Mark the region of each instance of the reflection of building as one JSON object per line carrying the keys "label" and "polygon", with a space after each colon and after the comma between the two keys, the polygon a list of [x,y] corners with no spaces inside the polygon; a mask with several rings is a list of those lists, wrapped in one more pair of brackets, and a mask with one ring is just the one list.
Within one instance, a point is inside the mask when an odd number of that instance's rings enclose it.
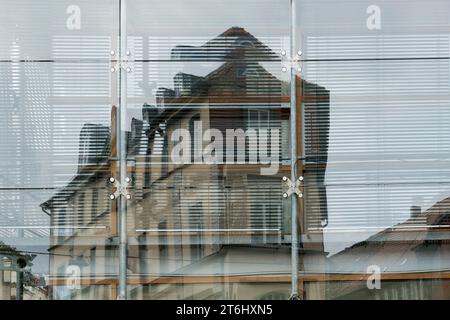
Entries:
{"label": "reflection of building", "polygon": [[[426,211],[422,212],[420,207],[411,207],[411,217],[404,222],[376,234],[331,257],[328,262],[328,271],[330,275],[338,278],[344,274],[348,281],[332,282],[328,286],[327,297],[331,298],[368,299],[366,298],[385,299],[448,299],[450,295],[450,281],[447,276],[450,271],[450,247],[447,239],[450,228],[450,197],[436,203]],[[371,266],[381,272],[381,290],[367,290],[366,281],[360,276],[368,273],[367,268]]]}
{"label": "reflection of building", "polygon": [[32,265],[32,260],[36,257],[32,255],[23,253],[12,247],[4,244],[0,242],[0,300],[42,300],[47,298],[47,291],[41,279],[38,278],[29,271]]}
{"label": "reflection of building", "polygon": [[95,165],[99,163],[108,159],[109,147],[110,132],[108,127],[94,124],[85,124],[82,129],[80,135],[79,158],[78,162],[79,170],[89,165]]}
{"label": "reflection of building", "polygon": [[[143,104],[143,120],[133,119],[128,137],[128,151],[132,198],[127,211],[129,243],[128,274],[131,298],[249,298],[287,298],[289,294],[290,272],[290,202],[282,199],[281,177],[289,173],[289,85],[267,70],[272,65],[281,70],[278,56],[242,28],[232,28],[200,47],[178,46],[172,52],[172,59],[181,61],[200,60],[224,61],[222,65],[203,77],[182,73],[176,74],[173,80],[174,89],[160,87],[157,91],[157,106]],[[50,267],[51,282],[55,287],[55,297],[114,298],[117,281],[117,258],[116,209],[107,197],[111,187],[108,183],[109,176],[116,176],[114,167],[106,159],[105,152],[110,152],[105,139],[105,128],[88,124],[80,137],[80,168],[77,176],[41,208],[51,215],[52,226],[61,227],[53,232]],[[205,164],[198,161],[195,150],[204,150],[211,141],[193,139],[196,132],[204,132],[214,128],[226,138],[228,129],[255,130],[258,143],[248,137],[243,141],[244,161],[231,163]],[[176,144],[171,138],[177,129],[184,129],[191,137],[191,164],[174,163],[170,157]],[[319,176],[308,190],[319,196],[320,208],[313,220],[302,217],[303,231],[307,232],[309,224],[318,225],[327,213],[323,202],[324,192],[322,187],[325,168],[313,166],[310,172]],[[279,170],[277,174],[268,176],[261,175],[263,145],[271,146],[277,128],[281,133],[275,153]],[[310,115],[314,116],[313,105],[320,94],[327,101],[328,93],[322,88],[299,79],[299,110],[302,102],[309,104]],[[320,231],[305,238],[302,251],[316,253],[320,260],[324,258]],[[80,291],[66,289],[68,266],[77,266],[80,271]],[[316,131],[318,135],[327,136],[327,127]],[[233,149],[237,151],[237,139],[232,135]],[[324,142],[323,138],[309,137],[314,141]],[[321,110],[327,114],[326,107],[322,101]],[[318,268],[323,268],[323,262],[318,262]],[[326,146],[320,150],[326,155]]]}

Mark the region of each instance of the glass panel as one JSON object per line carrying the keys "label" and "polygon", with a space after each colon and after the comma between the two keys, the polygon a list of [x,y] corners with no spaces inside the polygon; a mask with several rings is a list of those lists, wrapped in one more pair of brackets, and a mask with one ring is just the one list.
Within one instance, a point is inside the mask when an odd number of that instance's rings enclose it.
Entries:
{"label": "glass panel", "polygon": [[113,298],[117,282],[116,241],[113,237],[117,231],[115,203],[108,198],[113,189],[108,180],[115,168],[115,163],[110,161],[114,149],[111,124],[115,125],[113,105],[117,103],[117,73],[111,73],[110,51],[116,48],[118,35],[118,1],[79,1],[75,4],[67,1],[16,1],[2,1],[0,8],[0,148],[0,269],[0,285],[1,299],[44,299]]}
{"label": "glass panel", "polygon": [[[427,299],[448,297],[445,290],[430,288],[446,288],[445,273],[449,266],[447,250],[450,184],[449,159],[450,145],[449,116],[450,84],[449,69],[448,12],[450,8],[448,1],[379,1],[375,7],[365,1],[347,1],[337,4],[331,1],[300,1],[298,11],[298,27],[301,32],[302,61],[300,62],[302,83],[303,139],[304,210],[302,214],[302,245],[306,250],[301,259],[301,269],[305,285],[304,297],[308,299],[333,299],[337,298],[366,299]],[[380,29],[376,25],[378,8],[381,16]]]}
{"label": "glass panel", "polygon": [[83,171],[84,167],[107,160],[110,151],[109,132],[111,113],[111,75],[108,62],[102,63],[23,62],[21,63],[0,63],[0,89],[2,93],[0,97],[0,109],[2,113],[0,120],[0,167],[3,173],[0,182],[0,188],[52,188],[65,186],[72,178],[74,173]]}
{"label": "glass panel", "polygon": [[367,288],[366,281],[357,281],[358,274],[353,277],[348,277],[354,280],[330,281],[322,281],[317,278],[305,283],[306,299],[312,300],[321,299],[362,300],[366,299],[377,300],[400,300],[449,299],[448,285],[449,279],[431,279],[423,278],[419,275],[407,280],[384,280],[380,289],[376,290],[371,290]]}
{"label": "glass panel", "polygon": [[289,2],[284,0],[230,0],[225,2],[218,0],[194,0],[184,1],[180,0],[162,1],[133,0],[128,2],[127,9],[127,40],[132,59],[157,61],[166,60],[212,60],[217,61],[234,59],[243,60],[275,60],[283,51],[288,54],[289,46]]}
{"label": "glass panel", "polygon": [[303,51],[302,60],[317,60],[330,59],[334,60],[383,59],[412,59],[416,58],[447,59],[449,50],[450,4],[447,0],[432,0],[428,1],[414,0],[381,0],[376,2],[365,0],[347,0],[343,1],[323,0],[298,0],[297,5],[298,47]]}
{"label": "glass panel", "polygon": [[119,25],[118,20],[119,15],[118,6],[119,0],[100,0],[96,1],[82,0],[73,1],[63,0],[42,0],[38,1],[30,0],[2,0],[0,7],[0,51],[0,61],[23,60],[64,60],[109,59],[111,51],[118,38]]}
{"label": "glass panel", "polygon": [[[288,299],[291,289],[291,201],[282,197],[286,189],[281,178],[290,175],[290,0],[95,1],[3,0],[0,6],[0,234],[0,299],[117,299],[119,282],[118,217],[127,214],[127,291],[129,299]],[[300,225],[299,295],[305,299],[448,299],[450,184],[450,94],[449,51],[450,3],[446,0],[381,0],[375,3],[364,0],[296,0],[297,91],[299,172],[304,177],[299,211]],[[121,212],[115,200],[123,190],[117,183],[121,163],[131,179],[126,212]],[[118,138],[117,131],[125,136],[126,159],[121,158]],[[120,47],[119,29],[127,45]]]}
{"label": "glass panel", "polygon": [[171,280],[169,283],[148,284],[139,286],[130,285],[130,299],[160,299],[183,300],[210,300],[214,299],[227,300],[242,300],[246,299],[259,300],[287,300],[289,297],[290,285],[288,282],[284,283],[246,283],[238,282],[210,283],[206,284],[202,283],[185,283],[173,284]]}
{"label": "glass panel", "polygon": [[284,61],[289,35],[288,1],[233,1],[225,3],[218,1],[173,1],[169,4],[135,1],[130,2],[127,19],[128,45],[132,55],[131,72],[127,74],[127,96],[128,166],[132,181],[132,200],[128,207],[129,261],[129,296],[133,299],[267,299],[271,297],[285,298],[289,297],[290,267],[290,213],[287,200],[282,197],[283,189],[281,177],[289,172],[289,147],[286,141],[289,130],[289,73]]}

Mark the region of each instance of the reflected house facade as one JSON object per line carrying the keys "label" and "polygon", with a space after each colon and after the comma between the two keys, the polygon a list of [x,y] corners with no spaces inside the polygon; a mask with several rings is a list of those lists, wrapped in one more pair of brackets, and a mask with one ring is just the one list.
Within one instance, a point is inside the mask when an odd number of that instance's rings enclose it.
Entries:
{"label": "reflected house facade", "polygon": [[[450,1],[442,0],[380,1],[278,0],[236,0],[218,1],[78,0],[74,3],[50,0],[2,0],[0,7],[0,215],[0,299],[116,299],[126,286],[128,299],[254,299],[286,299],[295,288],[290,282],[296,271],[291,270],[291,198],[284,199],[283,176],[290,176],[293,163],[304,178],[298,203],[299,229],[299,297],[305,299],[414,299],[449,298],[448,216],[450,205]],[[290,110],[297,107],[297,158],[291,164]],[[111,199],[119,179],[126,174],[131,180],[126,190],[131,199]],[[222,149],[224,162],[205,162],[212,143]],[[242,144],[226,131],[248,133]],[[25,270],[16,270],[17,259],[29,259]],[[381,287],[366,281],[381,272]],[[173,158],[181,144],[186,163]],[[229,151],[243,150],[243,156],[228,160]],[[118,274],[127,259],[126,284]],[[128,260],[119,246],[126,236]],[[263,175],[262,169],[279,167],[275,174]],[[297,105],[291,104],[291,90],[295,90]],[[119,218],[126,217],[125,231]],[[297,76],[290,77],[293,66]]]}
{"label": "reflected house facade", "polygon": [[[287,299],[290,291],[290,201],[282,199],[283,187],[281,178],[290,173],[289,148],[289,83],[279,79],[266,69],[265,65],[275,62],[280,66],[280,57],[243,28],[233,27],[200,47],[178,46],[172,50],[172,60],[177,61],[221,61],[221,66],[205,76],[201,76],[179,72],[173,77],[173,88],[157,88],[155,105],[145,103],[142,108],[142,120],[132,118],[127,147],[131,198],[128,202],[127,219],[129,240],[128,255],[128,278],[130,299]],[[40,206],[51,216],[52,226],[59,226],[52,234],[50,274],[54,298],[97,298],[114,299],[117,294],[117,210],[108,197],[112,189],[108,179],[115,174],[115,162],[107,159],[116,152],[107,143],[116,130],[89,124],[81,131],[79,170],[69,185]],[[301,269],[317,272],[325,272],[325,255],[320,227],[327,220],[326,195],[323,181],[326,167],[328,127],[320,127],[307,137],[307,147],[316,151],[317,157],[301,168],[305,175],[313,176],[315,181],[307,190],[318,198],[314,216],[303,216],[303,209],[299,212],[302,232]],[[205,164],[194,150],[203,149],[212,141],[196,135],[216,128],[225,138],[227,129],[257,132],[257,141],[247,137],[244,143],[245,163],[227,163],[224,140],[223,163]],[[328,117],[329,94],[324,88],[297,78],[298,110],[308,103],[305,116],[311,126],[317,117]],[[191,163],[182,164],[172,161],[171,156],[178,142],[173,140],[174,132],[182,128],[191,136]],[[275,130],[280,132],[276,148],[268,149],[280,168],[275,175],[261,175],[261,168],[266,167],[261,158],[276,137]],[[68,289],[67,267],[77,265],[80,273],[79,290]],[[66,217],[78,217],[76,221],[67,221]],[[237,139],[233,136],[232,140],[236,152]]]}
{"label": "reflected house facade", "polygon": [[[374,235],[330,257],[328,261],[328,272],[333,275],[345,274],[350,276],[347,281],[337,282],[332,282],[327,289],[328,298],[357,299],[402,299],[407,300],[430,299],[448,299],[450,295],[450,281],[444,277],[450,269],[449,260],[450,256],[449,245],[446,235],[450,227],[450,197],[446,197],[423,212],[420,207],[415,206],[411,207],[411,217],[404,222],[393,226]],[[383,280],[377,290],[368,290],[366,281],[358,281],[357,276],[352,279],[351,275],[372,274],[372,269],[381,272]],[[367,267],[372,267],[369,273]]]}
{"label": "reflected house facade", "polygon": [[48,293],[45,284],[45,280],[31,273],[30,271],[33,264],[32,262],[35,256],[33,255],[21,252],[15,248],[0,242],[0,300],[46,300],[48,297]]}

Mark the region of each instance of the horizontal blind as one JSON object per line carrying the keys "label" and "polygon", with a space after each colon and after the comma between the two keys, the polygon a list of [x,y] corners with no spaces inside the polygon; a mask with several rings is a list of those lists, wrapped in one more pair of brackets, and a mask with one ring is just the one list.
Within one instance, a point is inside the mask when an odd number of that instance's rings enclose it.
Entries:
{"label": "horizontal blind", "polygon": [[[306,35],[305,49],[309,59],[318,59],[303,62],[304,78],[323,87],[326,91],[318,92],[304,86],[305,97],[316,96],[316,100],[309,99],[304,102],[306,193],[305,200],[308,226],[315,232],[324,228],[330,233],[351,232],[369,235],[406,221],[413,226],[426,225],[426,215],[438,205],[443,213],[450,208],[439,202],[449,196],[450,178],[448,167],[450,160],[449,104],[450,94],[449,63],[444,54],[449,52],[448,36],[443,34],[430,34],[424,35],[406,34],[371,36],[343,35]],[[328,93],[329,101],[320,100]],[[419,208],[420,215],[415,214],[415,208]]]}

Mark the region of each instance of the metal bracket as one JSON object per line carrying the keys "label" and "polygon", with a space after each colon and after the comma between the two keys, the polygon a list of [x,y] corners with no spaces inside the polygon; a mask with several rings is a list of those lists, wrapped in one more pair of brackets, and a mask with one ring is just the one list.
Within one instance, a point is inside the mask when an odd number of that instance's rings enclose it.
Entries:
{"label": "metal bracket", "polygon": [[300,298],[298,294],[292,294],[289,298],[288,300],[293,300],[291,301],[300,300]]}
{"label": "metal bracket", "polygon": [[282,71],[285,72],[289,69],[292,68],[294,68],[297,72],[301,72],[302,69],[300,65],[299,65],[301,61],[301,56],[302,54],[300,50],[295,56],[295,57],[291,59],[288,57],[286,57],[286,53],[284,51],[284,56],[282,53],[283,58],[282,59],[282,65],[283,63]]}
{"label": "metal bracket", "polygon": [[[121,69],[124,69],[127,73],[131,73],[132,71],[132,70],[131,66],[127,57],[122,58],[124,59],[118,60],[117,60],[115,64],[111,66],[111,73],[115,73],[117,71]],[[131,55],[131,54],[128,50],[126,54],[127,56]]]}
{"label": "metal bracket", "polygon": [[128,73],[131,73],[132,69],[128,62],[128,60],[124,61],[123,61],[121,65],[124,70]]}
{"label": "metal bracket", "polygon": [[303,196],[303,194],[300,188],[304,178],[301,176],[293,183],[290,179],[285,176],[282,179],[285,184],[287,185],[288,189],[283,193],[283,197],[286,198],[287,198],[294,194],[294,193],[297,194],[298,197],[302,198]]}
{"label": "metal bracket", "polygon": [[109,177],[109,182],[113,184],[116,189],[116,191],[115,192],[110,194],[110,199],[113,200],[121,196],[121,195],[124,196],[127,200],[131,199],[131,194],[127,191],[130,181],[131,183],[131,179],[127,177],[124,183],[121,183],[118,181],[113,177],[111,177],[110,179]]}

